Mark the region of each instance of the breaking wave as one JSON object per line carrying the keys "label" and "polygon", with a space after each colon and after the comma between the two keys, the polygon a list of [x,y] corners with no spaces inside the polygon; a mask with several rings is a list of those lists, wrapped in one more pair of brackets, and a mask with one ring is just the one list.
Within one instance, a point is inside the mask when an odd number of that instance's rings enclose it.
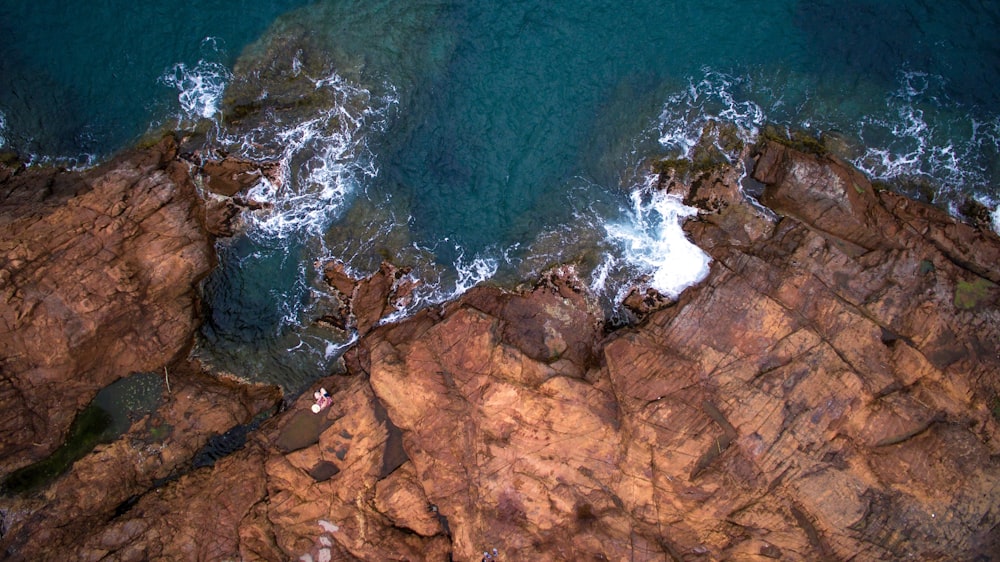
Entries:
{"label": "breaking wave", "polygon": [[202,42],[202,49],[209,58],[203,58],[191,67],[181,61],[165,71],[159,80],[161,84],[177,89],[181,113],[179,121],[195,122],[201,119],[212,119],[218,114],[223,93],[228,83],[232,78],[232,73],[224,64],[210,59],[222,55],[216,39],[209,37]]}
{"label": "breaking wave", "polygon": [[1000,152],[1000,114],[987,118],[978,118],[960,104],[949,99],[945,89],[945,81],[942,77],[922,72],[904,71],[900,73],[900,87],[885,99],[885,113],[863,116],[858,127],[858,135],[865,148],[864,153],[852,160],[855,165],[875,179],[923,179],[929,181],[937,199],[953,207],[956,199],[972,192],[981,199],[988,196],[977,191],[996,182],[996,159]]}
{"label": "breaking wave", "polygon": [[[622,220],[607,222],[604,227],[609,240],[617,252],[608,254],[592,276],[591,288],[598,293],[604,292],[613,269],[625,267],[631,272],[630,277],[639,279],[639,285],[651,288],[675,300],[682,291],[700,282],[708,275],[711,258],[688,239],[682,228],[683,220],[697,214],[697,209],[684,205],[678,197],[656,189],[654,176],[647,176],[645,184],[630,193],[630,206]],[[631,287],[631,283],[616,283],[615,302],[621,302]]]}
{"label": "breaking wave", "polygon": [[815,78],[782,74],[737,76],[705,68],[700,76],[689,78],[687,87],[668,96],[653,132],[665,153],[689,158],[707,124],[714,121],[732,124],[743,142],[754,142],[765,124],[773,124],[806,131],[820,137],[832,133],[844,140],[841,155],[875,180],[890,182],[909,195],[929,197],[955,214],[963,199],[970,197],[993,209],[1000,201],[997,185],[1000,180],[1000,113],[966,106],[950,97],[948,80],[939,75],[905,69],[898,71],[896,88],[881,99],[870,97],[871,90],[862,86],[850,94],[833,97]]}
{"label": "breaking wave", "polygon": [[744,141],[750,142],[758,135],[760,127],[767,123],[768,115],[764,108],[747,95],[753,91],[753,81],[748,77],[733,76],[705,68],[701,77],[688,79],[688,87],[669,96],[664,103],[656,125],[659,144],[669,153],[689,157],[701,137],[706,124],[712,121],[720,121],[734,124]]}
{"label": "breaking wave", "polygon": [[315,88],[328,94],[334,102],[328,107],[320,109],[308,119],[283,127],[269,124],[235,136],[223,136],[220,140],[237,154],[254,160],[275,161],[280,164],[281,177],[274,181],[264,178],[248,194],[250,199],[267,205],[250,217],[252,234],[272,238],[285,238],[295,235],[321,236],[343,208],[350,193],[366,180],[375,177],[378,173],[375,156],[367,149],[367,136],[385,127],[389,107],[397,103],[394,96],[375,97],[365,88],[352,84],[335,73],[314,81]]}

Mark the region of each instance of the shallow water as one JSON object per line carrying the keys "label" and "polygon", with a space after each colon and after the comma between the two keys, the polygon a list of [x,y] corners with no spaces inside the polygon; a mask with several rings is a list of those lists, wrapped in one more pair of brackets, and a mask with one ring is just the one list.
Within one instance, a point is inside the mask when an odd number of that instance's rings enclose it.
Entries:
{"label": "shallow water", "polygon": [[300,2],[125,5],[57,9],[46,2],[14,6],[0,69],[10,80],[0,99],[0,142],[40,159],[106,155],[152,126],[211,124],[210,142],[241,155],[282,161],[285,179],[278,185],[262,184],[250,194],[275,206],[250,217],[248,233],[221,246],[222,265],[204,285],[209,318],[197,353],[223,371],[298,388],[331,369],[346,339],[323,330],[312,322],[329,303],[315,265],[325,259],[343,259],[356,274],[372,273],[383,258],[411,268],[423,284],[411,309],[448,299],[480,281],[514,284],[558,262],[573,262],[611,312],[629,282],[639,277],[672,294],[701,278],[706,264],[675,227],[686,211],[673,200],[629,193],[648,182],[644,164],[655,157],[686,155],[708,122],[732,123],[746,143],[768,122],[840,136],[846,155],[876,179],[898,180],[911,195],[934,194],[935,202],[954,210],[967,196],[995,206],[1000,178],[1000,43],[996,38],[1000,9],[993,4],[958,1],[891,1],[647,2],[478,2],[325,0],[306,5]]}

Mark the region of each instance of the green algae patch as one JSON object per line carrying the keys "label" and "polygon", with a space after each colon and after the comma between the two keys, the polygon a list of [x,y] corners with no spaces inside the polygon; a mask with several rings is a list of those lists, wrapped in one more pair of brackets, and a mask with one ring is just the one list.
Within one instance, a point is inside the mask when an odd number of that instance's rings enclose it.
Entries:
{"label": "green algae patch", "polygon": [[16,152],[10,151],[0,150],[0,165],[11,166],[15,166],[20,163],[21,160]]}
{"label": "green algae patch", "polygon": [[87,407],[77,414],[62,445],[46,458],[12,472],[0,485],[0,495],[18,495],[32,492],[46,486],[66,472],[74,463],[88,454],[99,444],[112,442],[130,429],[133,422],[156,409],[162,397],[161,380],[158,373],[134,373],[122,378],[101,389]]}
{"label": "green algae patch", "polygon": [[764,127],[760,134],[761,139],[777,143],[790,148],[806,153],[821,156],[826,156],[829,152],[829,150],[824,142],[819,138],[805,131],[784,129],[773,125],[769,125]]}
{"label": "green algae patch", "polygon": [[99,406],[91,405],[86,408],[75,418],[66,441],[48,457],[38,462],[19,469],[10,474],[0,486],[0,490],[5,495],[15,495],[34,491],[46,485],[62,474],[75,462],[87,454],[98,444],[106,441],[113,424],[113,418],[111,414]]}
{"label": "green algae patch", "polygon": [[957,283],[954,296],[954,304],[957,308],[965,310],[970,310],[991,299],[991,291],[996,288],[995,284],[985,279],[980,278],[973,281],[961,281]]}
{"label": "green algae patch", "polygon": [[971,198],[966,198],[964,202],[958,208],[959,213],[964,217],[969,224],[981,229],[987,229],[991,227],[992,221],[992,213],[990,209],[981,203]]}
{"label": "green algae patch", "polygon": [[652,166],[652,171],[658,175],[668,175],[673,174],[677,176],[684,177],[692,170],[693,163],[689,160],[685,158],[666,158],[654,162]]}
{"label": "green algae patch", "polygon": [[698,141],[692,148],[688,157],[671,157],[663,158],[652,163],[651,168],[656,175],[670,175],[683,180],[689,179],[693,176],[699,176],[709,172],[718,171],[732,164],[744,147],[744,143],[736,126],[730,123],[711,120],[704,125]]}

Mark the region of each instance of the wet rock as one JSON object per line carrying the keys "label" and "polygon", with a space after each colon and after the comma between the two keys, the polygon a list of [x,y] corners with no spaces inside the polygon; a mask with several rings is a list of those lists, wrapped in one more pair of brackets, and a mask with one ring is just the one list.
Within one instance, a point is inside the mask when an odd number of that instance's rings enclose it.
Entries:
{"label": "wet rock", "polygon": [[652,312],[673,305],[674,301],[668,297],[651,288],[643,289],[639,287],[634,287],[623,300],[622,305],[635,314],[637,318],[642,319]]}
{"label": "wet rock", "polygon": [[336,314],[322,319],[327,323],[342,330],[354,328],[361,336],[369,331],[388,315],[409,304],[413,289],[417,282],[407,277],[410,270],[406,268],[398,268],[387,262],[383,262],[377,272],[363,279],[355,279],[348,274],[343,263],[335,260],[324,267],[324,278],[335,293],[339,305]]}
{"label": "wet rock", "polygon": [[206,179],[205,185],[211,192],[228,197],[233,196],[252,187],[265,178],[277,182],[278,164],[274,163],[262,163],[239,159],[231,156],[227,156],[219,160],[208,160],[202,164],[201,172]]}

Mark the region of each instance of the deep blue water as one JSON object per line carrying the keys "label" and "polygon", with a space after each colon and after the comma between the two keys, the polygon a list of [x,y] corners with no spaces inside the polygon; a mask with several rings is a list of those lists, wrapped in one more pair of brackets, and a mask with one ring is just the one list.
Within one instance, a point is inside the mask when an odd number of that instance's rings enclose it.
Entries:
{"label": "deep blue water", "polygon": [[742,2],[535,2],[332,0],[314,2],[103,3],[95,6],[7,2],[1,29],[0,136],[7,147],[41,160],[98,161],[156,127],[209,128],[208,143],[246,156],[281,160],[286,174],[282,185],[261,185],[251,196],[274,203],[274,210],[250,216],[248,233],[220,247],[222,265],[204,285],[209,314],[198,354],[221,369],[252,379],[279,380],[294,388],[327,370],[344,342],[312,322],[330,304],[314,263],[341,258],[357,273],[372,272],[383,258],[412,267],[424,286],[405,311],[448,298],[481,280],[512,284],[558,262],[572,262],[611,309],[626,284],[641,276],[668,293],[695,282],[705,263],[675,229],[678,207],[647,194],[634,199],[628,193],[644,183],[643,164],[652,158],[686,154],[707,122],[733,123],[748,143],[767,122],[838,135],[845,141],[843,154],[874,177],[893,181],[917,194],[932,190],[936,203],[954,210],[968,196],[994,207],[1000,197],[1000,8],[996,3],[961,1],[845,0]]}

